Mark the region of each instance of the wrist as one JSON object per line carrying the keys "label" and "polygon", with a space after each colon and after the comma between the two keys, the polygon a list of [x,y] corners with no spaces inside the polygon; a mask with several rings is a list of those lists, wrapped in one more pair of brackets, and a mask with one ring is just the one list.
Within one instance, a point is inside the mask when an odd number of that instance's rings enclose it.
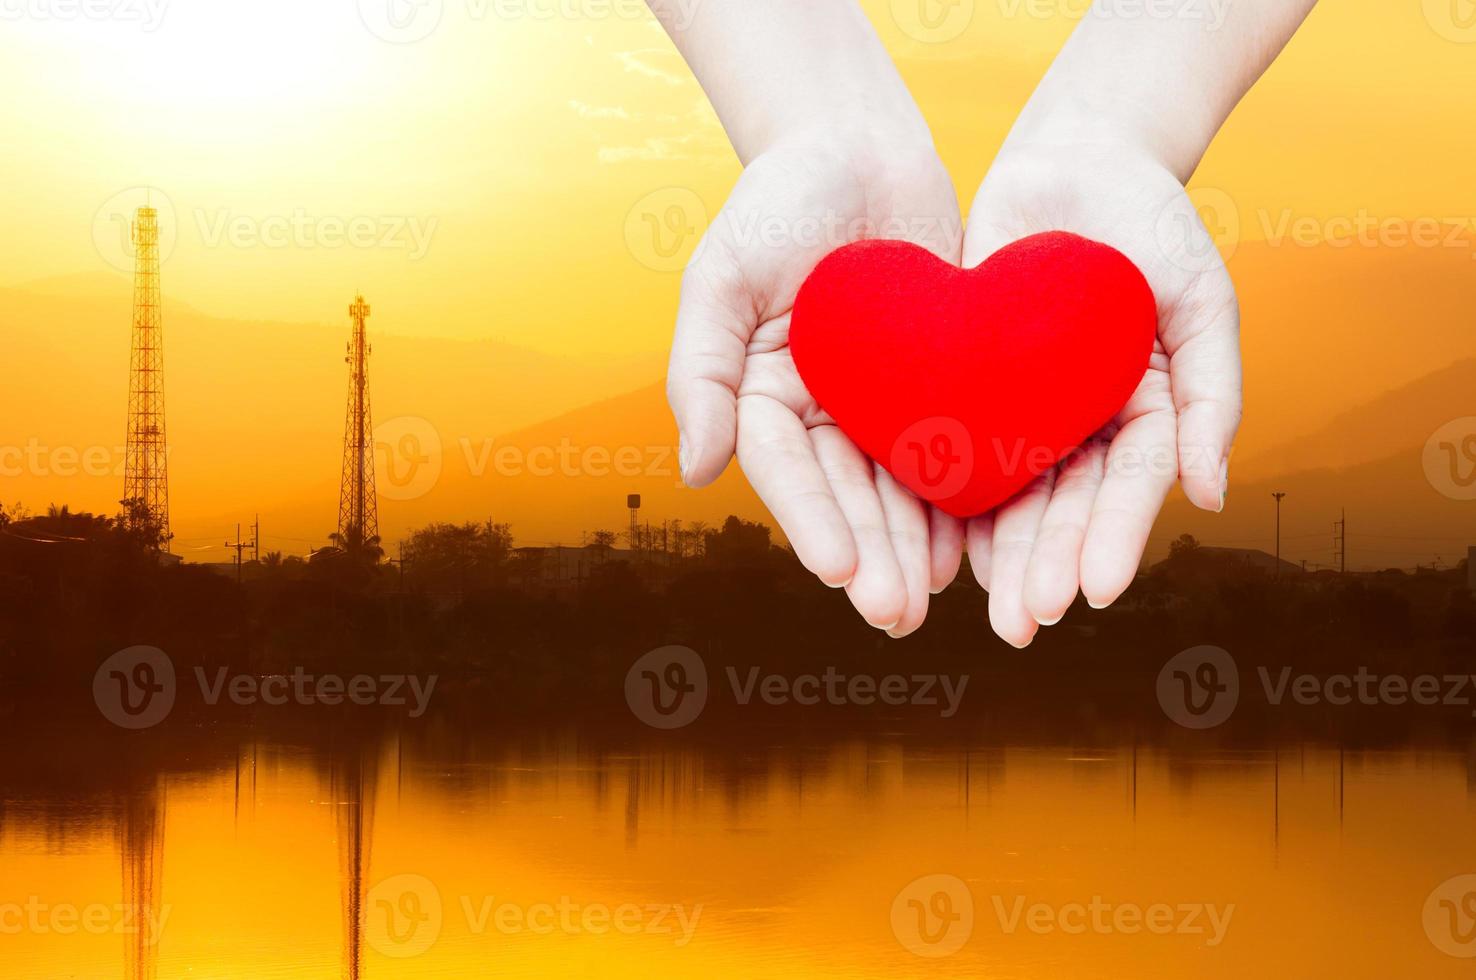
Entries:
{"label": "wrist", "polygon": [[868,20],[854,0],[705,0],[691,17],[678,19],[669,3],[651,0],[651,5],[699,79],[743,164],[784,142],[800,140],[809,132],[844,133],[861,140],[868,129],[913,143],[930,137],[914,100]]}
{"label": "wrist", "polygon": [[862,65],[830,66],[818,77],[799,82],[791,89],[792,96],[758,104],[742,129],[740,152],[746,160],[776,147],[807,142],[821,136],[841,146],[857,149],[893,147],[900,154],[933,149],[932,134],[916,103],[889,63],[872,67]]}
{"label": "wrist", "polygon": [[1188,181],[1214,134],[1214,124],[1207,120],[1173,119],[1157,110],[1149,101],[1128,92],[1101,87],[1071,86],[1072,90],[1059,91],[1067,86],[1042,85],[1010,132],[1001,151],[1001,155],[1016,151],[1062,151],[1075,147],[1090,146],[1150,161],[1173,174],[1182,184]]}
{"label": "wrist", "polygon": [[785,113],[773,120],[757,144],[760,153],[781,148],[811,146],[843,154],[854,160],[880,164],[892,161],[911,161],[923,157],[937,157],[929,127],[915,108],[889,106],[851,93],[835,102]]}

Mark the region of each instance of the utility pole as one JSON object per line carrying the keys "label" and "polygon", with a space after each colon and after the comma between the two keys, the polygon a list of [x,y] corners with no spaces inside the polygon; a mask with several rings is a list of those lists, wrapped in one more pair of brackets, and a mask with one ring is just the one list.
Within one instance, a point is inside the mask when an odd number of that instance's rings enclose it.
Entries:
{"label": "utility pole", "polygon": [[1340,574],[1346,574],[1346,555],[1347,551],[1346,540],[1346,512],[1345,507],[1341,512],[1341,519],[1334,523],[1334,559],[1338,563]]}
{"label": "utility pole", "polygon": [[640,494],[627,494],[627,504],[630,514],[630,545],[633,556],[639,553],[641,549],[639,515],[642,499]]}
{"label": "utility pole", "polygon": [[1284,492],[1271,492],[1276,502],[1276,532],[1275,555],[1276,560],[1275,571],[1275,577],[1279,578],[1281,574],[1281,554],[1280,550],[1281,540],[1281,502],[1288,495]]}
{"label": "utility pole", "polygon": [[225,541],[226,548],[235,550],[236,554],[235,561],[237,569],[238,587],[242,584],[242,555],[245,550],[255,550],[258,544],[255,540],[248,542],[241,540],[241,526],[238,522],[235,542]]}
{"label": "utility pole", "polygon": [[260,564],[260,554],[259,547],[261,538],[260,533],[260,525],[259,514],[256,514],[252,528],[253,530],[252,546],[254,563]]}
{"label": "utility pole", "polygon": [[402,541],[398,543],[397,550],[398,557],[390,561],[398,565],[399,575],[399,591],[403,597],[404,591],[404,543]]}
{"label": "utility pole", "polygon": [[388,560],[392,563],[398,565],[399,581],[397,593],[397,621],[399,644],[402,651],[404,644],[404,607],[405,599],[404,576],[405,569],[404,542],[400,541],[397,546],[397,558]]}

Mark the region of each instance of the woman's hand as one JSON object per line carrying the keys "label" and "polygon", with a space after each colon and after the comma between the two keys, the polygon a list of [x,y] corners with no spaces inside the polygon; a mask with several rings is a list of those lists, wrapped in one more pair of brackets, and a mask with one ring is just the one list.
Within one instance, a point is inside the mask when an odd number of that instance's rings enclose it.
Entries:
{"label": "woman's hand", "polygon": [[[1103,2],[1090,8],[1021,114],[977,195],[969,220],[963,263],[971,268],[1011,240],[1039,231],[1066,230],[1115,246],[1140,267],[1153,290],[1159,307],[1158,341],[1143,382],[1117,419],[1078,454],[993,513],[968,525],[968,548],[975,574],[990,593],[990,620],[998,634],[1019,648],[1029,644],[1040,626],[1060,620],[1080,589],[1096,608],[1112,603],[1133,581],[1153,522],[1176,477],[1197,507],[1219,511],[1227,493],[1228,459],[1241,414],[1238,304],[1228,274],[1184,187],[1229,113],[1280,52],[1313,7],[1316,0],[1280,0],[1274,3],[1236,3],[1215,17],[1124,18]],[[1206,6],[1190,4],[1181,12],[1207,14]]]}
{"label": "woman's hand", "polygon": [[736,450],[743,470],[784,531],[799,559],[827,585],[844,588],[866,622],[897,637],[914,631],[926,617],[929,594],[946,586],[958,572],[963,541],[962,523],[927,506],[861,452],[818,406],[798,376],[787,344],[791,312],[800,285],[826,254],[850,242],[875,237],[911,240],[956,266],[960,257],[960,218],[953,186],[929,141],[871,120],[836,130],[810,131],[765,150],[751,161],[726,206],[712,224],[685,275],[668,380],[669,396],[681,433],[683,475],[688,485],[703,486],[721,474]]}
{"label": "woman's hand", "polygon": [[1137,264],[1153,290],[1159,310],[1158,339],[1147,371],[1135,394],[1114,421],[1077,453],[992,514],[969,522],[968,547],[974,573],[990,594],[990,620],[997,633],[1018,648],[1029,644],[1039,626],[1057,623],[1080,591],[1098,609],[1113,602],[1133,580],[1158,511],[1177,477],[1197,507],[1220,511],[1227,489],[1229,451],[1241,417],[1241,366],[1238,342],[1239,311],[1233,286],[1215,245],[1176,176],[1141,149],[1123,141],[1074,142],[1018,141],[998,157],[974,203],[965,240],[964,264],[971,268],[1008,243],[1037,232],[1062,229],[1111,245]]}

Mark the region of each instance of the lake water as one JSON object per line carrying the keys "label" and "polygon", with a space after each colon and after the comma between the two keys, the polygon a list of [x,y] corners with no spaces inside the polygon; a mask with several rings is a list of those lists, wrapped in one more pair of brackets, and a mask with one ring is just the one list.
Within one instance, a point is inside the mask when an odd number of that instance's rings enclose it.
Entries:
{"label": "lake water", "polygon": [[1123,746],[1087,751],[1045,746],[933,747],[905,735],[798,741],[759,735],[750,747],[636,743],[615,748],[571,734],[530,737],[383,734],[314,748],[257,734],[174,745],[169,765],[148,766],[64,752],[87,779],[6,777],[0,792],[0,971],[6,978],[660,977],[1469,977],[1476,943],[1476,870],[1476,789],[1470,755],[1445,750],[1351,753],[1312,745],[1243,752]]}

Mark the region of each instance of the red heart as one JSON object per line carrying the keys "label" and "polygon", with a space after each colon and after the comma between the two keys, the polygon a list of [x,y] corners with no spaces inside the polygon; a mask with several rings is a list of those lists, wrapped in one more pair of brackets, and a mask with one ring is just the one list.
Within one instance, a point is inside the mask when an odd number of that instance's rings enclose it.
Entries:
{"label": "red heart", "polygon": [[791,355],[812,396],[858,446],[921,497],[958,518],[982,514],[1003,503],[1101,429],[1121,410],[1145,376],[1156,333],[1156,303],[1138,267],[1114,248],[1071,234],[1053,231],[1016,241],[973,270],[958,269],[916,245],[894,241],[866,241],[846,246],[826,257],[805,282],[796,299],[790,331]]}

